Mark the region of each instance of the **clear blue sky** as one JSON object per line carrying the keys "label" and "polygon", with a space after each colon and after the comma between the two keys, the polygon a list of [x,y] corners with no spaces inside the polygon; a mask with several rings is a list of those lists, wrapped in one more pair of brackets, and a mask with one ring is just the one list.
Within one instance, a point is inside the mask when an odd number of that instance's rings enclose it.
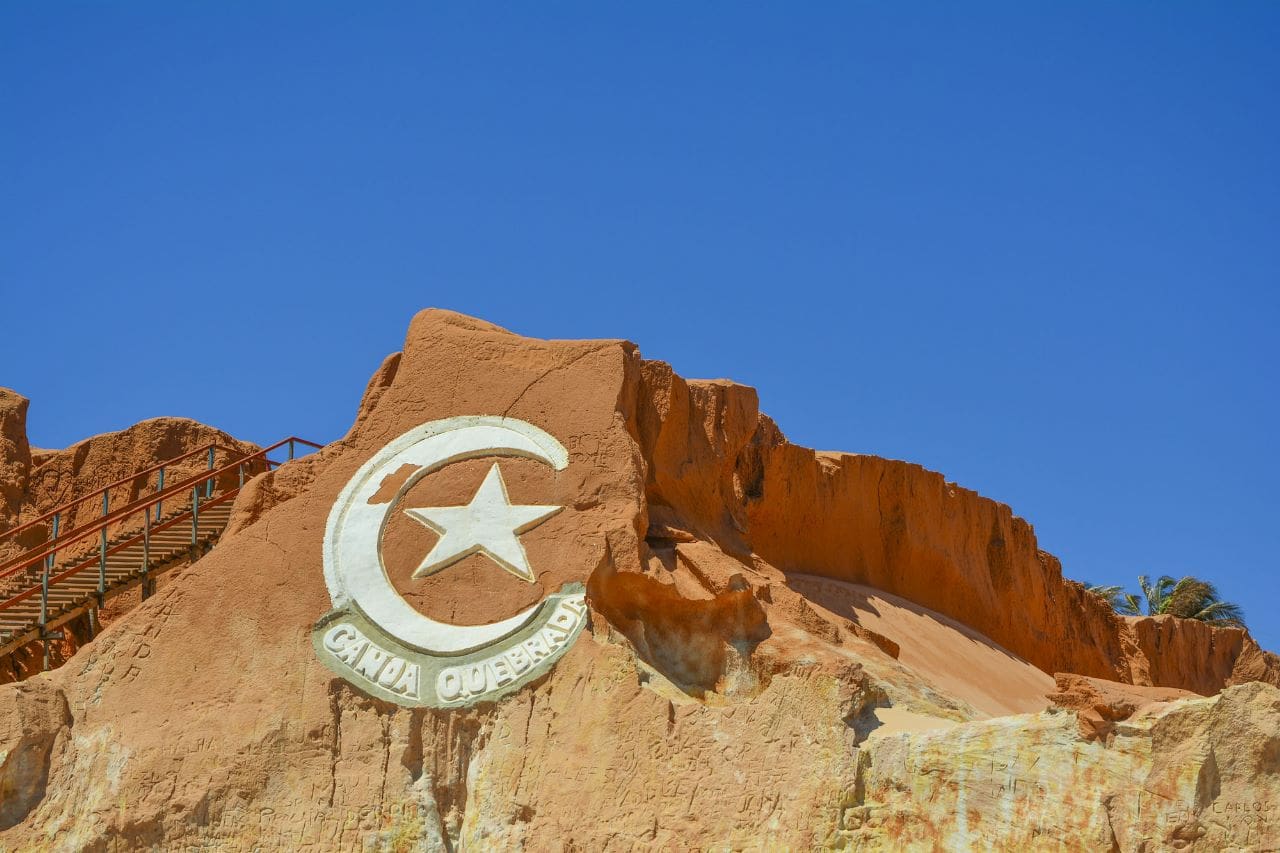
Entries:
{"label": "clear blue sky", "polygon": [[797,443],[914,460],[1014,507],[1075,578],[1130,583],[1138,573],[1202,573],[1243,606],[1264,646],[1280,650],[1279,402],[1280,234],[1280,3],[394,4],[6,3],[0,11],[0,381],[31,397],[31,439],[51,447],[157,415],[187,415],[265,443],[289,432],[330,441],[348,428],[365,381],[421,306],[456,308],[537,337],[628,337],[690,377],[730,377],[758,387],[763,406]]}

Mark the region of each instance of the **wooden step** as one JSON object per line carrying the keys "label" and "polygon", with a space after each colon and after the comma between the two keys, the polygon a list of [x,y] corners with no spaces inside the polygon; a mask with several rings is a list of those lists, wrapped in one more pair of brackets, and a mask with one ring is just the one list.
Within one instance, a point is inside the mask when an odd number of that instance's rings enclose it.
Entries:
{"label": "wooden step", "polygon": [[[92,583],[79,584],[72,587],[52,588],[49,594],[51,600],[64,598],[68,596],[75,597],[83,596],[97,591],[98,587],[96,578]],[[110,588],[121,580],[134,575],[127,575],[107,576],[105,587]]]}
{"label": "wooden step", "polygon": [[[95,602],[101,574],[105,576],[106,591],[109,596],[116,586],[123,586],[142,577],[144,552],[153,569],[171,562],[192,548],[190,524],[178,523],[167,529],[152,534],[145,552],[143,542],[136,542],[107,557],[103,572],[92,553],[55,567],[54,574],[79,566],[77,573],[66,579],[51,585],[46,603],[46,618],[54,618],[74,607]],[[38,593],[0,612],[0,641],[37,627],[40,614],[40,599]],[[217,539],[230,516],[230,505],[220,505],[201,513],[197,526],[197,547],[204,548]],[[31,573],[31,581],[38,583],[40,574],[38,570]],[[165,518],[171,518],[188,512],[185,508]],[[124,541],[137,534],[132,533],[117,540]]]}
{"label": "wooden step", "polygon": [[[91,581],[86,581],[72,585],[59,585],[50,588],[50,597],[53,597],[56,593],[71,594],[83,593],[98,590],[98,580],[95,576]],[[110,587],[121,580],[142,574],[140,572],[130,572],[106,576],[106,586]]]}
{"label": "wooden step", "polygon": [[[78,591],[72,594],[55,597],[51,594],[49,601],[50,608],[66,606],[66,604],[81,601],[92,597],[97,592],[96,587],[92,590]],[[39,613],[38,601],[34,611]],[[112,584],[108,584],[106,588],[111,589]]]}

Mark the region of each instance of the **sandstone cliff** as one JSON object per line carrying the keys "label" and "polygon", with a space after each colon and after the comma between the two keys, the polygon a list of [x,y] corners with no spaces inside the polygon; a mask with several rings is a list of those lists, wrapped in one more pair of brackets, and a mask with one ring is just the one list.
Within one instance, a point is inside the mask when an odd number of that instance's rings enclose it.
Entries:
{"label": "sandstone cliff", "polygon": [[[1243,632],[1117,617],[1069,581],[1011,511],[907,462],[809,451],[789,444],[741,385],[684,380],[622,341],[533,341],[463,316],[431,310],[415,317],[403,350],[375,373],[350,433],[321,452],[256,478],[237,500],[236,516],[219,546],[52,673],[0,688],[0,847],[69,849],[751,849],[1276,849],[1280,838],[1280,666]],[[570,456],[563,472],[509,464],[511,500],[565,507],[523,540],[538,574],[535,594],[474,556],[429,579],[417,606],[472,624],[488,623],[567,582],[585,583],[591,625],[548,674],[507,698],[463,710],[407,709],[370,697],[318,664],[307,636],[331,605],[320,558],[327,515],[344,483],[380,448],[418,423],[464,414],[505,415],[536,424],[560,439]],[[416,487],[434,502],[462,503],[485,472],[482,460],[466,460]],[[1131,690],[1123,682],[1220,694],[1203,699]],[[430,534],[387,528],[419,555]]]}
{"label": "sandstone cliff", "polygon": [[26,432],[26,422],[29,400],[8,389],[0,388],[0,531],[12,526],[22,509],[32,462],[31,451]]}
{"label": "sandstone cliff", "polygon": [[770,419],[759,413],[755,390],[732,383],[685,381],[663,363],[636,360],[628,407],[645,464],[647,507],[742,560],[752,555],[787,573],[804,572],[872,586],[955,618],[1046,672],[1067,671],[1134,683],[1180,687],[1208,694],[1231,684],[1257,679],[1280,686],[1280,659],[1261,651],[1247,632],[1169,618],[1125,620],[1077,583],[1063,579],[1058,559],[1038,549],[1032,527],[1004,505],[977,495],[917,465],[864,455],[814,452],[788,443]]}

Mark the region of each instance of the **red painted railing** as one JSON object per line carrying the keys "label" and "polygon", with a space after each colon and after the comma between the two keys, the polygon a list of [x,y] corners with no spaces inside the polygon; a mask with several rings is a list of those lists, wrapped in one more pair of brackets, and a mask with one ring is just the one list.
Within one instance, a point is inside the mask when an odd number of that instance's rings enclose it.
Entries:
{"label": "red painted railing", "polygon": [[[134,473],[65,503],[36,518],[15,527],[0,532],[0,543],[25,531],[51,521],[55,516],[68,517],[72,515],[71,510],[95,498],[100,498],[111,490],[149,476],[190,458],[222,450],[232,453],[243,453],[243,451],[212,442]],[[121,510],[129,508],[124,506]]]}
{"label": "red painted railing", "polygon": [[[183,522],[198,522],[199,508],[215,505],[234,498],[244,485],[246,473],[252,474],[281,465],[283,461],[270,459],[269,453],[287,445],[289,449],[288,458],[294,459],[296,444],[319,450],[323,445],[292,436],[253,453],[245,454],[221,467],[203,471],[108,513],[62,537],[50,540],[0,565],[0,580],[38,567],[49,571],[51,558],[96,534],[105,542],[105,531],[111,525],[126,521],[135,514],[142,514],[142,531],[75,562],[72,566],[0,602],[0,614],[32,596],[48,593],[58,583],[92,567],[102,567],[111,555],[144,541],[154,534]],[[48,520],[59,513],[105,493],[108,489],[125,484],[199,453],[228,448],[213,443],[110,484],[8,532],[6,536]],[[192,499],[192,507],[156,525],[151,526],[151,511],[167,500],[185,500],[189,493]],[[237,484],[214,496],[211,491],[219,477],[232,472],[238,472]]]}

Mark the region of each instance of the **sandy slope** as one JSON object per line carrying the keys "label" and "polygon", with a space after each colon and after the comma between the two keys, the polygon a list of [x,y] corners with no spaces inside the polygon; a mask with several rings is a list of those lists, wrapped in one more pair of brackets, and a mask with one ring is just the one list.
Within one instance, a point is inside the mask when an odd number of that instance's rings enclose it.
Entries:
{"label": "sandy slope", "polygon": [[788,585],[809,597],[814,606],[838,617],[847,618],[900,644],[899,662],[916,672],[940,691],[968,702],[980,711],[994,716],[1041,711],[1048,705],[1045,695],[1055,689],[1054,678],[977,632],[944,615],[871,587],[804,575],[788,575]]}

